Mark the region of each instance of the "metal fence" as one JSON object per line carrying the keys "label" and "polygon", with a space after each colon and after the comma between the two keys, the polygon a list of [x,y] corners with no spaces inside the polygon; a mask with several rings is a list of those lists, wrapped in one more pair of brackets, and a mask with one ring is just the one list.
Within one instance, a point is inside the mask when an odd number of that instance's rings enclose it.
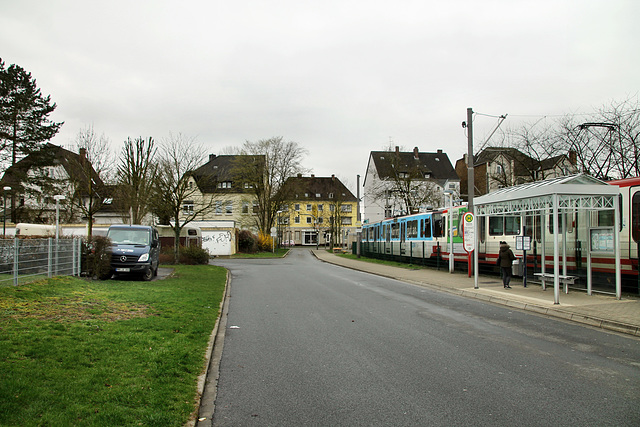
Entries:
{"label": "metal fence", "polygon": [[80,275],[81,265],[82,239],[78,238],[68,239],[56,239],[52,238],[42,239],[16,239],[0,239],[0,285],[17,285],[55,276],[62,275]]}

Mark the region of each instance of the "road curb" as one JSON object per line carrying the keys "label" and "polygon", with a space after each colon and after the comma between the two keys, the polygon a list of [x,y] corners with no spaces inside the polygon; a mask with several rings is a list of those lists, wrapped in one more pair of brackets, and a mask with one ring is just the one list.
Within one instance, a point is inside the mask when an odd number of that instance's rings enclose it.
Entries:
{"label": "road curb", "polygon": [[[221,323],[225,323],[223,316],[226,315],[231,276],[227,269],[225,287],[219,309],[219,314],[209,339],[205,355],[205,370],[198,376],[197,383],[196,408],[189,418],[188,422],[183,425],[186,427],[193,427],[197,425],[202,426],[211,425],[215,400],[215,396],[218,377],[218,373],[208,384],[214,383],[213,391],[207,387],[209,398],[212,396],[211,406],[207,405],[203,409],[202,402],[208,381],[208,374],[216,369],[219,362],[214,359],[213,355],[216,349],[216,344],[220,330]],[[206,418],[200,422],[200,418]]]}

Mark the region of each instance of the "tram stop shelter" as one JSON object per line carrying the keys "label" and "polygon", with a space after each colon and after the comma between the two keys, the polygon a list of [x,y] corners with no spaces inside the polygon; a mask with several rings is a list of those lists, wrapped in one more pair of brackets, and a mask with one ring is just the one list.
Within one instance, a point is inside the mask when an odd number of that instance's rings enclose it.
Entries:
{"label": "tram stop shelter", "polygon": [[[563,213],[584,211],[589,212],[609,210],[614,212],[614,221],[612,227],[591,227],[590,223],[586,222],[588,240],[587,245],[587,293],[591,295],[592,276],[591,253],[605,253],[615,257],[615,292],[617,300],[621,298],[621,272],[619,227],[620,221],[619,188],[584,174],[568,176],[539,181],[501,189],[475,199],[473,208],[476,218],[504,215],[540,215],[542,260],[546,259],[545,246],[545,235],[553,240],[553,274],[545,272],[545,262],[541,262],[541,277],[544,285],[544,278],[553,279],[554,287],[554,303],[559,305],[560,286],[561,278],[567,278],[566,235],[566,217]],[[545,231],[545,220],[547,216],[553,223],[553,236],[548,235]],[[478,255],[476,250],[474,256],[475,287],[478,288]],[[562,234],[562,265],[560,261],[560,238]],[[478,247],[478,233],[475,233],[476,247]],[[562,275],[560,271],[561,265],[563,269]]]}

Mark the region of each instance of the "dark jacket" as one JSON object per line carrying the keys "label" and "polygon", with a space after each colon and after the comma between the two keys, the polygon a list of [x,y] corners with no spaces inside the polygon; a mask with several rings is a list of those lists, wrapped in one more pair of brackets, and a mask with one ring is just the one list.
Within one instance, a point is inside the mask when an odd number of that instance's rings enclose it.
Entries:
{"label": "dark jacket", "polygon": [[511,267],[512,261],[516,259],[515,255],[513,253],[508,244],[504,243],[500,245],[499,257],[500,261],[500,267]]}

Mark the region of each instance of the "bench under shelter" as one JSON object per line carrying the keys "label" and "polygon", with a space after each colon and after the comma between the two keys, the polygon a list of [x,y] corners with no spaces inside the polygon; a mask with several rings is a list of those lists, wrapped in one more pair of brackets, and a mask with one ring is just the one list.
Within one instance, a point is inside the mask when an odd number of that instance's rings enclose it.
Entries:
{"label": "bench under shelter", "polygon": [[[540,215],[541,230],[545,230],[545,219],[550,218],[553,222],[553,271],[545,271],[545,262],[541,262],[541,272],[536,274],[541,280],[544,288],[547,281],[552,281],[554,288],[554,303],[559,305],[560,284],[564,284],[566,293],[569,285],[576,278],[567,274],[566,227],[564,213],[583,210],[589,212],[609,210],[614,212],[613,226],[608,229],[601,227],[590,229],[587,235],[592,241],[584,242],[587,249],[587,294],[592,295],[592,274],[591,255],[594,241],[610,239],[614,247],[606,249],[609,254],[615,257],[615,294],[617,299],[621,299],[620,239],[617,227],[620,223],[619,189],[589,175],[578,174],[533,182],[500,189],[474,199],[473,210],[476,218],[500,215]],[[474,256],[475,287],[478,288],[478,254],[476,249]],[[545,238],[546,232],[542,232],[541,257],[545,261]],[[474,233],[477,247],[478,233]],[[561,249],[560,244],[561,236],[563,244]]]}

